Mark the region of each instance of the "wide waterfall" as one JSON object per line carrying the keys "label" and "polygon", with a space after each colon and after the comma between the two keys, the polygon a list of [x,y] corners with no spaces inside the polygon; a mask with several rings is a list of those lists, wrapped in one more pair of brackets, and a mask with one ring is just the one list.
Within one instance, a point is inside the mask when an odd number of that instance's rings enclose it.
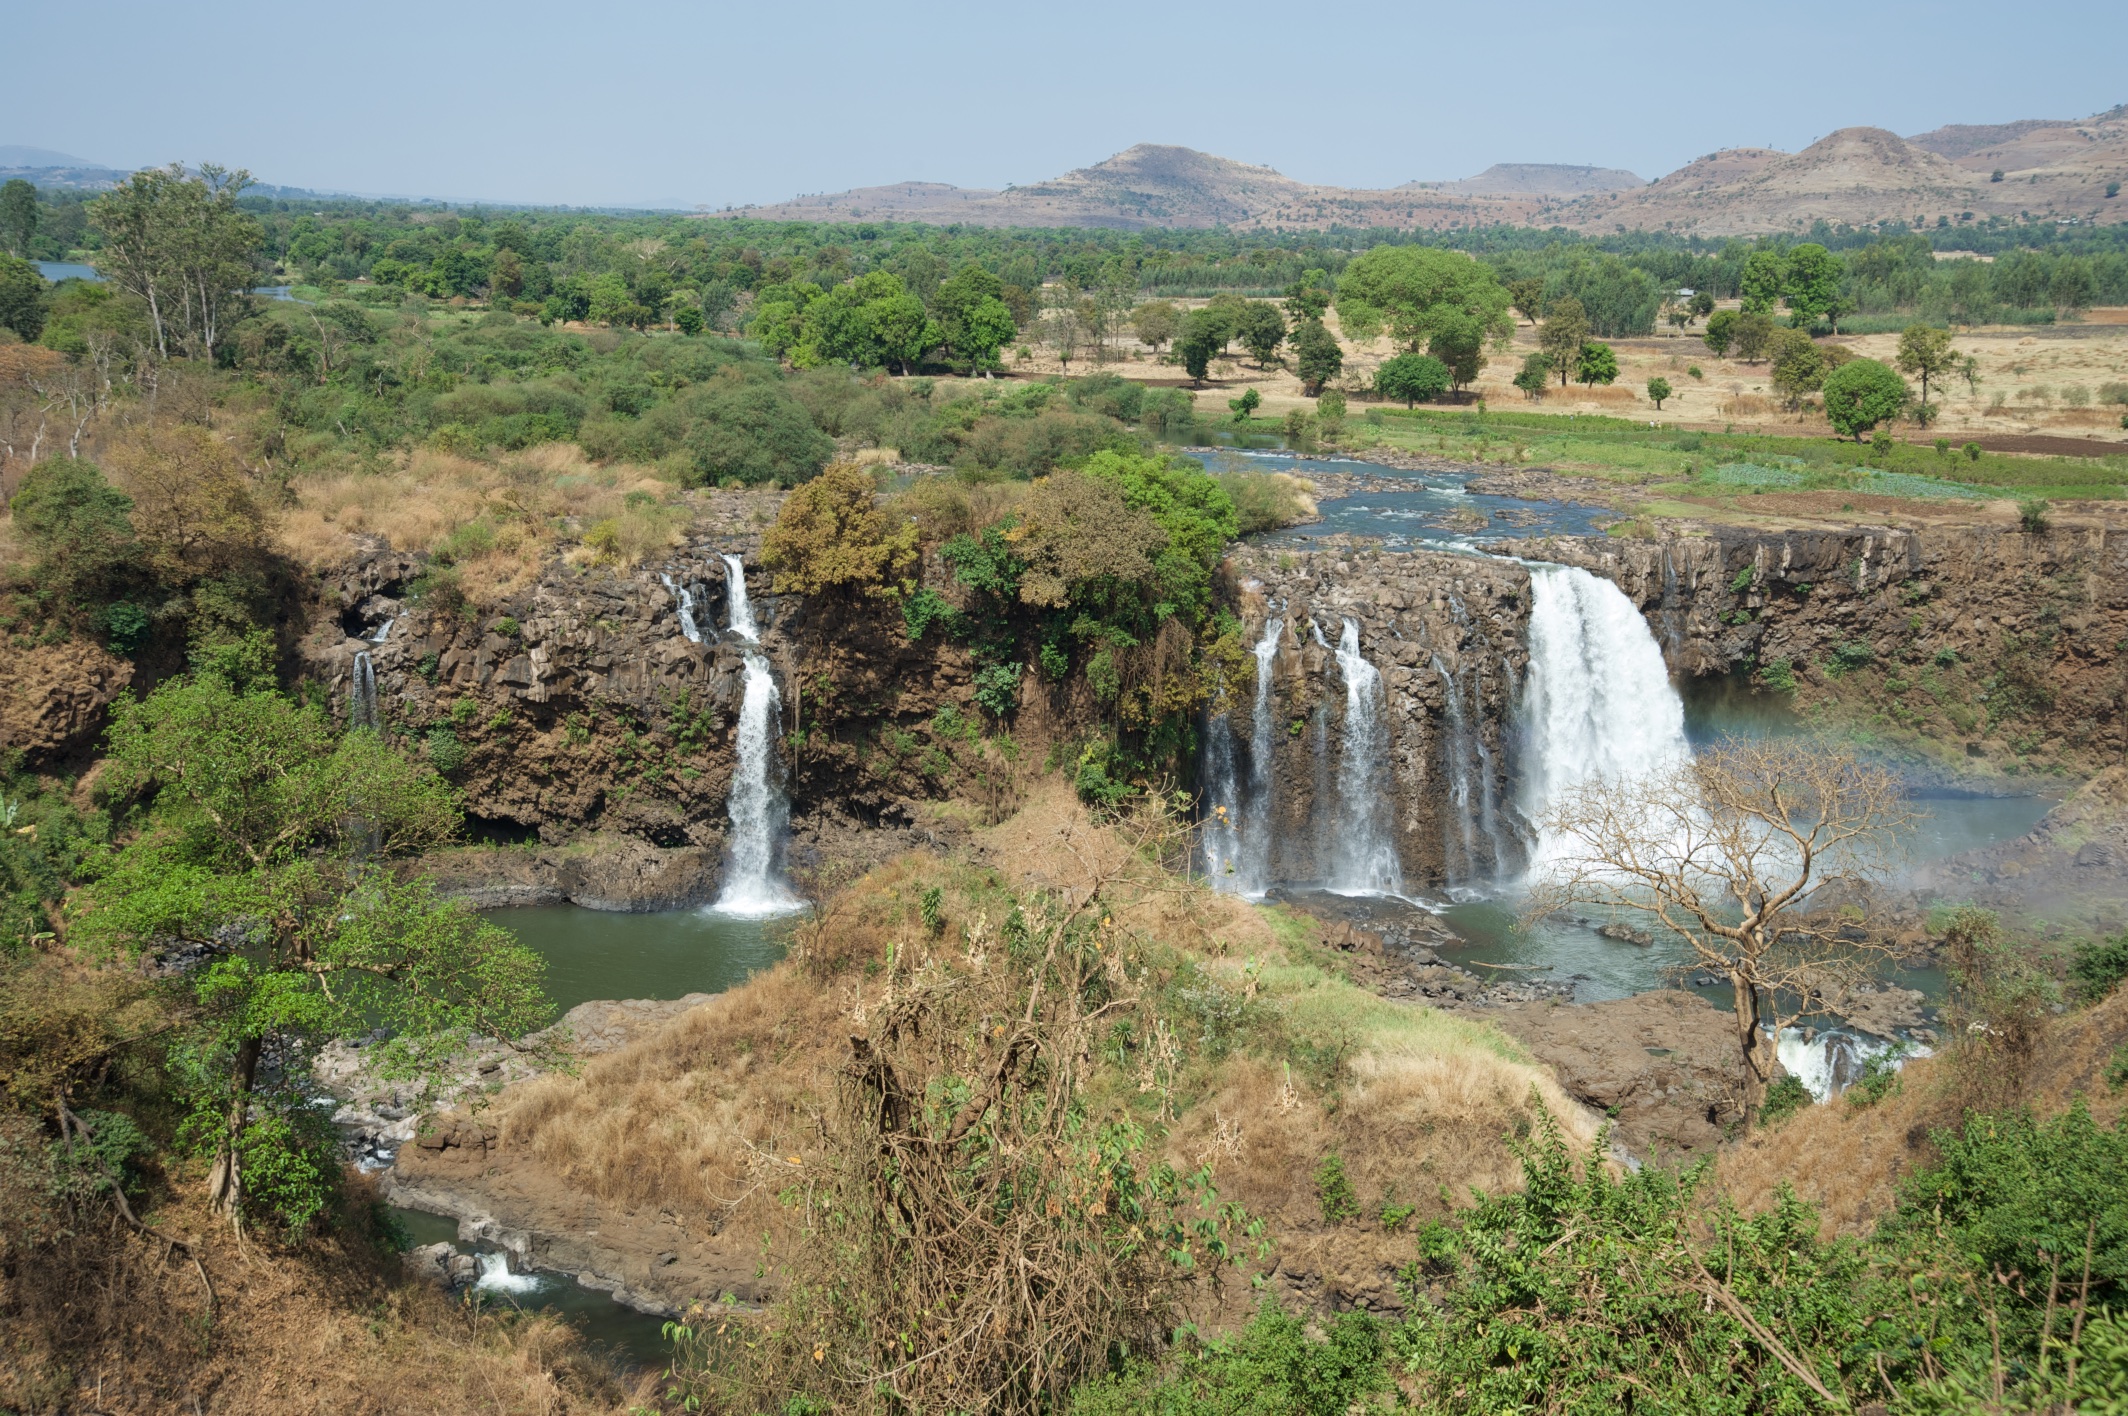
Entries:
{"label": "wide waterfall", "polygon": [[377,730],[380,726],[374,669],[368,651],[357,651],[352,664],[349,692],[349,722],[351,727]]}
{"label": "wide waterfall", "polygon": [[[691,592],[685,585],[676,584],[670,574],[661,574],[660,578],[666,588],[675,595],[677,614],[683,635],[689,642],[700,643],[702,636],[694,616],[694,604]],[[743,589],[743,574],[740,578]]]}
{"label": "wide waterfall", "polygon": [[1346,706],[1337,781],[1338,831],[1325,883],[1339,893],[1403,893],[1402,874],[1392,834],[1393,792],[1388,770],[1388,744],[1384,724],[1384,694],[1380,673],[1360,652],[1358,623],[1347,617],[1335,653],[1346,687]]}
{"label": "wide waterfall", "polygon": [[1573,788],[1593,779],[1625,781],[1655,774],[1689,759],[1681,701],[1671,683],[1660,648],[1640,612],[1617,586],[1582,569],[1551,564],[1530,566],[1533,596],[1529,634],[1530,662],[1524,702],[1521,810],[1539,828],[1535,864],[1557,859],[1566,845],[1541,826],[1544,818]]}
{"label": "wide waterfall", "polygon": [[1236,769],[1237,738],[1230,707],[1211,720],[1207,730],[1205,779],[1210,812],[1206,820],[1205,853],[1207,872],[1215,888],[1259,899],[1269,887],[1274,796],[1272,763],[1275,741],[1271,704],[1272,664],[1285,626],[1282,619],[1271,619],[1254,650],[1257,669],[1252,711],[1246,777]]}
{"label": "wide waterfall", "polygon": [[788,825],[788,805],[776,780],[781,768],[775,752],[775,736],[780,723],[780,696],[768,661],[759,648],[758,630],[747,597],[743,565],[737,555],[724,555],[729,579],[729,629],[742,640],[744,687],[737,739],[737,759],[727,801],[731,827],[725,883],[713,908],[724,913],[754,917],[785,913],[801,906],[781,881],[780,858]]}

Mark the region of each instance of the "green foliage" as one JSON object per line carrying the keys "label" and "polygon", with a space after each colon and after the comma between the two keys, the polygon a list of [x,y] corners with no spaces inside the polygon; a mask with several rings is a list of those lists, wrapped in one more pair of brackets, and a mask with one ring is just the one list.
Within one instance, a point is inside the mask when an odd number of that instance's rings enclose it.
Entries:
{"label": "green foliage", "polygon": [[1826,377],[1822,388],[1827,419],[1836,433],[1860,440],[1863,434],[1896,417],[1905,407],[1911,394],[1904,380],[1890,367],[1871,359],[1857,358],[1842,365]]}
{"label": "green foliage", "polygon": [[876,596],[893,593],[916,561],[918,528],[912,521],[896,526],[891,516],[876,504],[876,489],[869,473],[851,463],[833,466],[786,497],[776,519],[762,537],[761,563],[773,572],[772,586],[776,593],[827,594]]}
{"label": "green foliage", "polygon": [[1738,312],[1730,310],[1716,310],[1708,319],[1702,337],[1704,344],[1718,357],[1726,357],[1735,339],[1735,329],[1740,317]]}
{"label": "green foliage", "polygon": [[1514,386],[1522,391],[1533,401],[1541,398],[1546,388],[1552,368],[1550,356],[1541,351],[1526,356],[1520,369],[1513,380]]}
{"label": "green foliage", "polygon": [[1425,355],[1407,352],[1395,356],[1384,362],[1376,372],[1375,391],[1383,397],[1405,402],[1408,408],[1421,400],[1433,400],[1449,390],[1452,381],[1449,367],[1438,359]]}
{"label": "green foliage", "polygon": [[1256,388],[1250,386],[1240,397],[1227,401],[1233,420],[1238,423],[1246,423],[1262,404],[1262,396]]}
{"label": "green foliage", "polygon": [[2039,497],[2019,500],[2018,507],[2021,529],[2030,534],[2043,534],[2049,530],[2051,525],[2048,503]]}
{"label": "green foliage", "polygon": [[1667,380],[1659,376],[1650,380],[1647,385],[1648,395],[1659,411],[1663,402],[1672,396],[1674,391]]}
{"label": "green foliage", "polygon": [[2086,1002],[2095,1002],[2111,993],[2128,975],[2128,931],[2108,937],[2081,941],[2075,947],[2070,973],[2077,995]]}
{"label": "green foliage", "polygon": [[454,775],[463,767],[468,752],[454,730],[446,726],[437,726],[430,729],[424,740],[427,758],[436,771],[446,776]]}
{"label": "green foliage", "polygon": [[1768,1086],[1759,1110],[1758,1120],[1761,1125],[1772,1126],[1816,1102],[1815,1098],[1805,1084],[1797,1077],[1785,1073]]}
{"label": "green foliage", "polygon": [[8,329],[25,342],[35,342],[43,331],[46,320],[46,285],[39,270],[27,261],[0,253],[0,329]]}
{"label": "green foliage", "polygon": [[1190,1345],[1164,1370],[1143,1362],[1075,1389],[1067,1411],[1074,1416],[1323,1416],[1383,1409],[1393,1391],[1381,1322],[1362,1311],[1340,1314],[1326,1324],[1320,1336],[1311,1335],[1311,1324],[1266,1302],[1243,1331],[1226,1339]]}
{"label": "green foliage", "polygon": [[1861,1108],[1873,1106],[1898,1092],[1901,1085],[1901,1063],[1911,1049],[1902,1043],[1866,1059],[1859,1075],[1843,1095],[1850,1105]]}
{"label": "green foliage", "polygon": [[143,553],[131,522],[132,498],[111,486],[96,464],[83,460],[52,458],[30,468],[10,502],[13,523],[30,555],[27,577],[33,593],[62,614],[78,618],[112,603],[137,582]]}
{"label": "green foliage", "polygon": [[1780,659],[1763,664],[1758,672],[1759,679],[1770,690],[1778,693],[1791,694],[1795,692],[1797,684],[1790,660]]}
{"label": "green foliage", "polygon": [[1352,259],[1339,279],[1336,302],[1343,328],[1356,338],[1369,338],[1384,331],[1413,352],[1437,336],[1467,324],[1474,328],[1479,341],[1511,335],[1510,297],[1491,268],[1459,252],[1412,246],[1381,246]]}
{"label": "green foliage", "polygon": [[1585,385],[1607,385],[1615,383],[1619,370],[1615,352],[1608,344],[1592,341],[1582,345],[1576,356],[1575,377]]}
{"label": "green foliage", "polygon": [[1315,1172],[1315,1191],[1324,1223],[1334,1225],[1359,1217],[1360,1209],[1357,1194],[1347,1174],[1342,1157],[1332,1153],[1321,1161]]}
{"label": "green foliage", "polygon": [[1321,393],[1326,384],[1338,377],[1343,365],[1343,351],[1337,339],[1318,318],[1299,321],[1292,336],[1296,374],[1301,381],[1305,392],[1313,396]]}

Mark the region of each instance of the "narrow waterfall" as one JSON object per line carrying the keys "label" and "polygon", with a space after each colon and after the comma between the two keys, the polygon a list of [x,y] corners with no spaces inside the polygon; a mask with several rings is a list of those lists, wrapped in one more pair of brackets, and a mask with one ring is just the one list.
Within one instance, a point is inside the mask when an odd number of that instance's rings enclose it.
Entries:
{"label": "narrow waterfall", "polygon": [[1248,809],[1241,823],[1240,873],[1243,893],[1258,898],[1271,886],[1271,847],[1275,809],[1273,759],[1276,743],[1276,729],[1272,709],[1273,663],[1284,632],[1284,621],[1275,617],[1267,622],[1265,632],[1253,649],[1257,671],[1251,721]]}
{"label": "narrow waterfall", "polygon": [[1443,857],[1450,883],[1463,883],[1477,875],[1476,855],[1477,813],[1473,804],[1472,764],[1475,757],[1474,736],[1456,676],[1437,654],[1431,664],[1443,688],[1447,731],[1442,747],[1452,819],[1442,822]]}
{"label": "narrow waterfall", "polygon": [[694,604],[691,592],[686,586],[677,584],[670,575],[661,573],[660,579],[667,589],[675,595],[677,609],[677,615],[683,634],[689,642],[701,643],[702,636],[694,616]]}
{"label": "narrow waterfall", "polygon": [[349,690],[349,723],[352,728],[380,729],[374,669],[368,651],[358,651],[353,660]]}
{"label": "narrow waterfall", "polygon": [[[1522,810],[1536,823],[1573,788],[1591,779],[1630,780],[1651,775],[1689,759],[1681,700],[1672,685],[1659,646],[1640,612],[1615,585],[1585,570],[1552,564],[1531,565],[1533,599],[1529,633],[1530,665],[1525,687]],[[1539,825],[1536,862],[1557,858],[1564,845]]]}
{"label": "narrow waterfall", "polygon": [[1402,893],[1401,869],[1392,836],[1393,804],[1387,761],[1388,742],[1384,726],[1384,695],[1380,673],[1360,652],[1358,623],[1346,617],[1336,654],[1347,692],[1338,778],[1339,837],[1326,885],[1342,893]]}
{"label": "narrow waterfall", "polygon": [[721,558],[727,570],[728,594],[728,628],[747,642],[758,642],[758,630],[750,605],[742,560],[736,554],[722,554]]}
{"label": "narrow waterfall", "polygon": [[1282,620],[1272,618],[1254,649],[1257,669],[1245,776],[1236,760],[1239,743],[1230,703],[1208,721],[1205,757],[1206,820],[1203,846],[1207,873],[1214,888],[1259,899],[1269,887],[1273,799],[1272,757],[1275,741],[1271,709],[1272,664],[1284,627]]}
{"label": "narrow waterfall", "polygon": [[743,565],[736,555],[723,556],[729,576],[729,629],[743,641],[744,685],[736,747],[737,758],[728,798],[731,832],[725,881],[714,908],[720,912],[751,917],[785,913],[801,906],[781,881],[780,858],[788,825],[788,804],[776,780],[781,770],[774,744],[780,721],[780,696],[769,663],[759,647],[758,632],[746,593]]}
{"label": "narrow waterfall", "polygon": [[396,617],[388,617],[379,631],[373,636],[369,642],[380,645],[386,642],[392,629],[396,622]]}
{"label": "narrow waterfall", "polygon": [[1244,803],[1235,764],[1235,739],[1230,712],[1223,703],[1221,710],[1207,717],[1204,768],[1206,810],[1202,838],[1205,869],[1210,885],[1216,890],[1238,892],[1243,888],[1240,876],[1241,822],[1248,803]]}

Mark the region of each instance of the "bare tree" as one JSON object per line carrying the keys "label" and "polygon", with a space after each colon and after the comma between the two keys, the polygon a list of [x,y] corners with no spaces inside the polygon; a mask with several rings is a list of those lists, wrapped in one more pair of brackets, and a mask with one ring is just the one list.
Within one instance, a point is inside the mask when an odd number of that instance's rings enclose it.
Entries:
{"label": "bare tree", "polygon": [[251,181],[248,173],[202,164],[197,176],[188,175],[181,163],[165,169],[145,169],[91,204],[90,213],[102,235],[101,268],[120,287],[140,297],[147,306],[159,356],[168,358],[173,339],[194,356],[210,352],[233,313],[242,313],[244,292],[257,279],[263,232],[256,221],[236,207],[238,197]]}
{"label": "bare tree", "polygon": [[1745,1084],[1744,1106],[1754,1111],[1779,1070],[1775,1046],[1779,1031],[1838,991],[1862,982],[1882,948],[1852,935],[1849,910],[1888,869],[1900,838],[1915,820],[1897,775],[1846,750],[1791,740],[1732,740],[1666,771],[1638,781],[1590,780],[1569,791],[1541,821],[1553,846],[1529,909],[1539,915],[1576,903],[1644,910],[1692,948],[1692,969],[1720,974],[1730,985]]}

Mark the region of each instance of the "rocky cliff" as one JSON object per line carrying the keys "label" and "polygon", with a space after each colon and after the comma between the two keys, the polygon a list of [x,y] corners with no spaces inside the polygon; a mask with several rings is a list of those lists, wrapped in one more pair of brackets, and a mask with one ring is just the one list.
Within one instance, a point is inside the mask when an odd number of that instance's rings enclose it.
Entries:
{"label": "rocky cliff", "polygon": [[1394,841],[1408,887],[1436,888],[1493,874],[1497,863],[1513,864],[1520,847],[1513,827],[1510,728],[1515,691],[1527,668],[1528,572],[1511,561],[1428,552],[1386,553],[1368,550],[1278,554],[1244,547],[1229,558],[1228,567],[1252,642],[1274,615],[1288,626],[1273,662],[1275,821],[1270,875],[1279,880],[1322,880],[1334,875],[1334,856],[1351,845],[1337,836],[1338,759],[1345,748],[1347,693],[1332,651],[1348,618],[1357,626],[1360,650],[1382,673],[1389,773],[1394,785]]}

